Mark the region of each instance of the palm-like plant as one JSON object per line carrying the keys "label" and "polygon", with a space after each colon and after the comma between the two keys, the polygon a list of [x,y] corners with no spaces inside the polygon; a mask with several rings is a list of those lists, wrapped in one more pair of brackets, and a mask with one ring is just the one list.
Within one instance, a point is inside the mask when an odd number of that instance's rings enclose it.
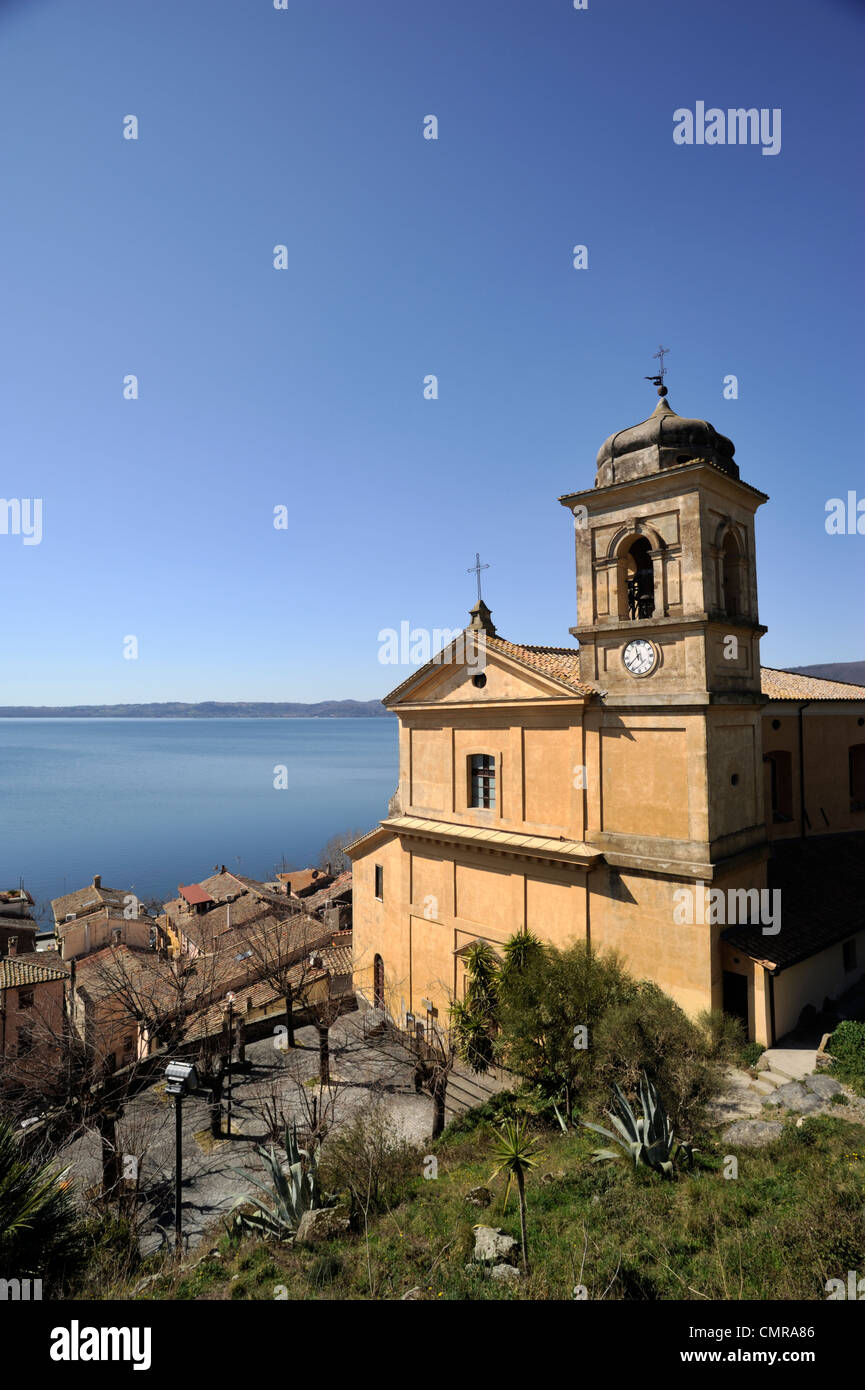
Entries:
{"label": "palm-like plant", "polygon": [[528,964],[542,952],[543,946],[539,939],[529,931],[515,933],[504,945],[504,959],[500,972],[500,980],[506,983],[525,969]]}
{"label": "palm-like plant", "polygon": [[[273,1147],[257,1146],[257,1152],[270,1173],[271,1183],[270,1188],[251,1175],[240,1173],[268,1196],[268,1203],[256,1196],[244,1196],[237,1199],[231,1211],[231,1232],[236,1235],[253,1232],[283,1240],[293,1238],[304,1212],[334,1206],[336,1197],[322,1198],[318,1177],[319,1150],[316,1146],[311,1152],[298,1146],[296,1125],[285,1128],[284,1143],[288,1163],[287,1171]],[[250,1205],[254,1210],[245,1210]]]}
{"label": "palm-like plant", "polygon": [[[668,1178],[673,1176],[675,1155],[681,1151],[690,1163],[695,1152],[690,1145],[677,1144],[670,1121],[654,1086],[643,1071],[639,1087],[639,1098],[643,1115],[637,1115],[619,1086],[615,1086],[610,1110],[605,1111],[614,1127],[615,1132],[587,1121],[582,1122],[586,1127],[618,1144],[623,1151],[632,1157],[635,1166],[645,1164]],[[593,1161],[616,1160],[622,1156],[617,1150],[600,1149],[593,1152]]]}
{"label": "palm-like plant", "polygon": [[527,1122],[526,1118],[520,1123],[508,1118],[497,1133],[494,1155],[499,1164],[491,1176],[491,1180],[503,1171],[509,1172],[503,1208],[506,1206],[511,1183],[515,1178],[517,1184],[519,1200],[522,1263],[525,1275],[529,1273],[527,1242],[525,1187],[525,1174],[537,1165],[537,1144],[526,1136]]}
{"label": "palm-like plant", "polygon": [[13,1129],[8,1122],[0,1121],[0,1277],[50,1277],[60,1266],[70,1264],[81,1252],[81,1232],[68,1178],[69,1168],[59,1171],[50,1165],[33,1167],[22,1154]]}
{"label": "palm-like plant", "polygon": [[492,1062],[494,1053],[493,1041],[498,1025],[498,993],[499,959],[487,942],[478,941],[471,944],[465,952],[464,958],[467,980],[464,1001],[453,1001],[451,1008],[451,1021],[458,1052],[477,1074],[486,1072]]}

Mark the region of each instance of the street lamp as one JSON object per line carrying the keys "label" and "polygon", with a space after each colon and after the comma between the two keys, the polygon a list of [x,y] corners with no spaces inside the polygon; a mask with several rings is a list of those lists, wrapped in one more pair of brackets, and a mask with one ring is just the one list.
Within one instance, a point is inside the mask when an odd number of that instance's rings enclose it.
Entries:
{"label": "street lamp", "polygon": [[182,1178],[182,1101],[184,1096],[198,1089],[199,1079],[194,1064],[175,1061],[168,1064],[165,1072],[166,1082],[165,1093],[175,1096],[176,1145],[175,1180],[175,1250],[179,1259],[181,1252],[182,1227],[181,1202]]}

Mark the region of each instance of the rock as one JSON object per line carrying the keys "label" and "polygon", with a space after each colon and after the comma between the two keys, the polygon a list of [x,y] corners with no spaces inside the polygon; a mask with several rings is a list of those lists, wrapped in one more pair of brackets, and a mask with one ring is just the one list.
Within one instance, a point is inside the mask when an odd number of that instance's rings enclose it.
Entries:
{"label": "rock", "polygon": [[744,1118],[735,1121],[724,1130],[722,1136],[725,1143],[746,1147],[757,1147],[771,1142],[783,1133],[783,1125],[779,1122]]}
{"label": "rock", "polygon": [[476,1207],[484,1208],[489,1206],[492,1200],[492,1196],[489,1190],[483,1186],[476,1186],[466,1193],[465,1201]]}
{"label": "rock", "polygon": [[490,1271],[490,1277],[496,1280],[508,1282],[517,1282],[521,1277],[520,1271],[514,1266],[510,1264],[501,1263],[493,1266]]}
{"label": "rock", "polygon": [[348,1234],[350,1225],[348,1210],[344,1207],[334,1207],[308,1211],[303,1214],[296,1233],[296,1242],[310,1244]]}
{"label": "rock", "polygon": [[415,1286],[407,1291],[402,1297],[402,1301],[414,1301],[421,1298],[422,1294],[420,1286]]}
{"label": "rock", "polygon": [[782,1107],[793,1110],[802,1110],[806,1108],[809,1098],[809,1094],[801,1083],[796,1081],[790,1081],[776,1090],[773,1095],[766,1100],[766,1105]]}
{"label": "rock", "polygon": [[804,1083],[808,1090],[825,1101],[831,1101],[834,1096],[843,1092],[843,1087],[835,1078],[825,1074],[814,1074],[804,1078]]}
{"label": "rock", "polygon": [[542,1183],[548,1185],[555,1182],[563,1180],[565,1178],[565,1174],[563,1170],[558,1170],[555,1172],[548,1172],[543,1174],[541,1179]]}
{"label": "rock", "polygon": [[140,1292],[153,1283],[161,1277],[159,1274],[152,1274],[147,1276],[137,1283],[133,1290],[133,1296],[138,1296]]}
{"label": "rock", "polygon": [[506,1235],[498,1228],[492,1228],[488,1226],[479,1225],[475,1227],[475,1246],[473,1254],[473,1260],[492,1264],[510,1260],[515,1257],[517,1243],[514,1238]]}

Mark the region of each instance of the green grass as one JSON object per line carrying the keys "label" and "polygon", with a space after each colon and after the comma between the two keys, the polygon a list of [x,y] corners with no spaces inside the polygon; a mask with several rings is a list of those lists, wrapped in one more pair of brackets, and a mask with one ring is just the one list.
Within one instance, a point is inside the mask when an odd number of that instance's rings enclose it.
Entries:
{"label": "green grass", "polygon": [[[179,1276],[167,1266],[164,1277],[144,1290],[143,1298],[208,1299],[396,1299],[415,1286],[426,1300],[571,1299],[579,1281],[593,1299],[824,1299],[826,1280],[865,1266],[865,1126],[821,1115],[786,1125],[782,1137],[763,1150],[737,1150],[738,1178],[724,1178],[726,1146],[703,1141],[697,1170],[668,1183],[627,1163],[592,1164],[593,1135],[541,1132],[541,1164],[527,1181],[530,1278],[507,1288],[465,1268],[471,1256],[475,1223],[497,1225],[518,1239],[520,1225],[514,1196],[502,1213],[503,1179],[490,1184],[492,1137],[488,1126],[447,1133],[436,1147],[440,1173],[436,1180],[413,1179],[401,1205],[371,1220],[369,1230],[310,1249],[249,1240],[234,1248],[225,1236],[217,1242],[222,1259],[209,1258],[194,1271]],[[492,1187],[494,1204],[484,1211],[466,1204],[465,1193],[478,1183]],[[114,1297],[131,1297],[131,1287],[114,1289]]]}

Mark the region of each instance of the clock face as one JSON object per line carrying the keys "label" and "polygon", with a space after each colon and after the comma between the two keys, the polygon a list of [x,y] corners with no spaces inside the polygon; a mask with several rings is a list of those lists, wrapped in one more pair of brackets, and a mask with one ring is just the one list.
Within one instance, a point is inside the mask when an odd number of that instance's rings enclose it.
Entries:
{"label": "clock face", "polygon": [[656,650],[652,643],[645,639],[636,639],[628,643],[623,652],[623,661],[626,668],[632,675],[646,675],[654,668],[657,658]]}

